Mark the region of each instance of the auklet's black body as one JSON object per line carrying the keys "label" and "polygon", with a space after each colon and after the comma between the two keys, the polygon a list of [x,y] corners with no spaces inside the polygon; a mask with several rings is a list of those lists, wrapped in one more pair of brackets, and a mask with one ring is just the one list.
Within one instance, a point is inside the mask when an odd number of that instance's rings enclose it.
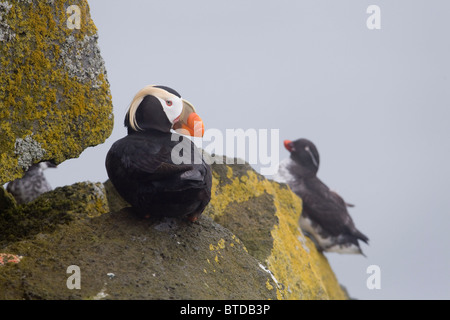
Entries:
{"label": "auklet's black body", "polygon": [[286,140],[284,144],[286,148],[290,153],[290,158],[282,162],[275,180],[279,182],[287,183],[290,187],[292,191],[302,198],[303,204],[303,210],[299,222],[302,229],[315,243],[319,250],[328,252],[349,253],[363,254],[359,245],[358,239],[368,243],[369,238],[357,230],[347,210],[347,206],[351,207],[352,205],[345,203],[343,199],[335,192],[330,190],[316,175],[319,167],[319,154],[314,144],[310,141],[306,139],[299,139],[295,141]]}
{"label": "auklet's black body", "polygon": [[[185,129],[184,133],[195,136],[203,136],[203,124],[190,103],[185,100],[173,89],[161,86],[147,86],[136,95],[125,118],[125,125],[128,129],[128,135],[114,143],[106,156],[106,167],[109,178],[121,196],[132,205],[133,209],[140,215],[146,217],[173,217],[186,216],[189,220],[194,221],[199,217],[210,200],[211,196],[212,176],[210,166],[206,164],[196,146],[190,139],[171,131],[171,129],[180,130]],[[191,161],[180,162],[179,156],[190,151]]]}

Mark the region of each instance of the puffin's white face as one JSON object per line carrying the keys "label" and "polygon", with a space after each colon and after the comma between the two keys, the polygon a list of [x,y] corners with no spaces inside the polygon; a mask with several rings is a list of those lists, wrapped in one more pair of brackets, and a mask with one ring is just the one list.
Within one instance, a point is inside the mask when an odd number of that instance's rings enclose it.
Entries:
{"label": "puffin's white face", "polygon": [[172,95],[172,97],[169,97],[164,99],[157,96],[156,97],[160,102],[167,117],[172,124],[174,124],[178,121],[181,114],[183,110],[183,103],[182,99],[176,96]]}
{"label": "puffin's white face", "polygon": [[130,105],[125,121],[125,125],[135,131],[143,130],[137,125],[136,113],[139,106],[145,97],[149,95],[157,98],[167,118],[172,125],[172,129],[180,133],[198,137],[202,137],[204,133],[204,127],[203,122],[198,114],[196,113],[193,105],[179,96],[157,86],[149,85],[140,90],[135,96]]}

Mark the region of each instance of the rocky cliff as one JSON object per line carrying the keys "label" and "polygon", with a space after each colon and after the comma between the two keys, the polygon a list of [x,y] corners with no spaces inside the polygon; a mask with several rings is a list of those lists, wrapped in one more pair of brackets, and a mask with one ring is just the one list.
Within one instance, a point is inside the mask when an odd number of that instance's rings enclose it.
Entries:
{"label": "rocky cliff", "polygon": [[[135,217],[108,181],[104,184],[86,182],[56,189],[25,205],[16,206],[4,191],[0,203],[4,204],[0,219],[0,252],[5,256],[12,257],[10,262],[0,266],[0,299],[216,299],[347,299],[346,295],[342,290],[326,259],[302,233],[297,223],[301,210],[301,200],[286,186],[267,180],[247,165],[213,165],[214,171],[212,200],[198,222],[193,223],[180,219],[140,219]],[[81,274],[81,288],[69,290],[67,286],[67,268],[72,265],[79,266]]]}
{"label": "rocky cliff", "polygon": [[277,281],[277,299],[345,299],[346,295],[342,290],[325,256],[317,251],[311,240],[303,235],[298,223],[302,208],[301,199],[292,192],[287,185],[268,180],[253,170],[248,164],[242,165],[222,165],[214,164],[213,169],[213,198],[205,213],[217,222],[231,230],[246,246],[250,254],[266,265]]}
{"label": "rocky cliff", "polygon": [[[104,183],[81,182],[52,190],[27,204],[17,205],[14,199],[1,185],[21,176],[31,164],[50,159],[57,163],[78,156],[85,148],[101,143],[109,136],[113,124],[111,97],[104,64],[97,46],[96,28],[90,18],[87,1],[37,0],[0,1],[0,271],[0,299],[347,299],[326,259],[302,233],[297,225],[303,202],[286,186],[266,179],[247,165],[213,165],[212,200],[199,220],[193,223],[180,219],[140,219],[133,214],[108,181]],[[72,276],[77,276],[79,287],[71,287]],[[78,267],[79,273],[72,275],[72,266]]]}
{"label": "rocky cliff", "polygon": [[87,1],[39,0],[9,1],[0,1],[0,168],[0,185],[20,177],[34,163],[45,160],[52,160],[57,164],[67,159],[78,157],[85,148],[102,143],[110,135],[113,124],[112,101],[104,63],[97,45],[97,30],[89,14]]}

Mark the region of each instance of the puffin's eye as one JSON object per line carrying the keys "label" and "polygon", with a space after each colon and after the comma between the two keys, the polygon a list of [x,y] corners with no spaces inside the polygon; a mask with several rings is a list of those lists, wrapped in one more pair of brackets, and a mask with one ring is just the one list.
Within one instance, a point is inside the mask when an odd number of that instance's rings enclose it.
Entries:
{"label": "puffin's eye", "polygon": [[168,100],[166,101],[166,105],[170,107],[171,105],[172,107],[172,101]]}

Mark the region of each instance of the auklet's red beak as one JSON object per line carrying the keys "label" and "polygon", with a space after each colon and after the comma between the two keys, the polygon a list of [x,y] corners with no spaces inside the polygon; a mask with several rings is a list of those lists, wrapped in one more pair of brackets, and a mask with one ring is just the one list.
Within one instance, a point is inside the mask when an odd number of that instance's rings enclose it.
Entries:
{"label": "auklet's red beak", "polygon": [[286,149],[290,152],[296,151],[295,150],[295,149],[291,140],[284,140],[284,145]]}

